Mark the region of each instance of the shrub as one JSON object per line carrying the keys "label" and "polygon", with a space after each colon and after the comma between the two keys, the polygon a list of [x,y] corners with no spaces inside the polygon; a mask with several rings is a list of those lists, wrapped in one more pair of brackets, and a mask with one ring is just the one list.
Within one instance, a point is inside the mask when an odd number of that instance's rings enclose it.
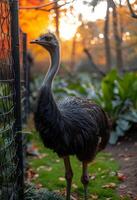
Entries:
{"label": "shrub", "polygon": [[32,184],[30,185],[31,184],[27,185],[25,191],[24,200],[64,200],[62,199],[64,198],[59,195],[53,192],[46,190],[48,189],[42,188],[38,189],[33,185]]}
{"label": "shrub", "polygon": [[[110,141],[111,144],[115,144],[119,137],[123,136],[131,127],[133,123],[137,123],[137,75],[134,73],[126,73],[123,75],[118,74],[117,70],[112,70],[104,77],[102,81],[101,81],[92,77],[92,79],[89,75],[85,74],[71,75],[67,75],[64,79],[58,76],[54,81],[53,88],[56,99],[60,99],[68,96],[72,96],[85,97],[95,101],[102,106],[109,115],[112,120],[113,125],[113,129],[111,134]],[[37,91],[42,81],[43,77],[39,77],[39,78],[34,80],[33,84],[31,85],[32,91],[32,105],[37,95]]]}
{"label": "shrub", "polygon": [[112,70],[111,72],[107,74],[105,78],[102,80],[100,93],[99,91],[98,95],[98,99],[97,100],[108,113],[111,117],[113,122],[114,128],[114,129],[111,134],[110,141],[111,144],[115,144],[117,140],[120,136],[124,136],[125,132],[129,130],[132,125],[132,124],[137,122],[137,75],[134,73],[125,73],[124,75],[120,76],[116,70]]}

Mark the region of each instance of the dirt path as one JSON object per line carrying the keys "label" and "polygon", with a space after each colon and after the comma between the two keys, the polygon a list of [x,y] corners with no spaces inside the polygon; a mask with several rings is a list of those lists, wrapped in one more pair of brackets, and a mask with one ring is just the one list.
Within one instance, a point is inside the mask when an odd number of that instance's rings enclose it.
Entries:
{"label": "dirt path", "polygon": [[120,172],[124,175],[124,179],[119,186],[118,191],[119,194],[123,196],[128,195],[132,198],[131,199],[137,200],[137,133],[133,135],[132,138],[126,138],[115,146],[108,146],[106,150],[108,153],[108,151],[111,152],[115,159],[119,162],[120,166]]}

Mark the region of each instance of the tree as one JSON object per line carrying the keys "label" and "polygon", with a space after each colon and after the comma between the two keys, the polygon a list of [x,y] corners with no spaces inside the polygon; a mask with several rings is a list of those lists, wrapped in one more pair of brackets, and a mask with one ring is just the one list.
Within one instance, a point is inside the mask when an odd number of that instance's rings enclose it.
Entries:
{"label": "tree", "polygon": [[123,68],[122,50],[122,39],[119,33],[118,28],[119,24],[117,13],[117,9],[114,1],[112,0],[93,0],[88,4],[91,5],[92,5],[94,9],[100,2],[105,1],[107,2],[107,8],[105,21],[104,26],[104,40],[105,44],[106,60],[106,65],[109,70],[111,66],[111,53],[109,37],[109,16],[110,14],[109,9],[111,6],[112,10],[112,14],[113,30],[115,42],[116,61],[116,62],[118,70],[119,69]]}
{"label": "tree", "polygon": [[111,5],[113,10],[112,9],[112,13],[113,19],[112,17],[113,25],[113,29],[115,41],[116,58],[116,65],[119,70],[123,68],[123,64],[122,51],[122,38],[120,36],[118,29],[118,22],[117,9],[115,4],[113,0],[110,0]]}
{"label": "tree", "polygon": [[54,12],[55,10],[55,22],[56,34],[59,39],[59,10],[57,9],[58,7],[58,2],[55,0],[54,1],[55,7]]}
{"label": "tree", "polygon": [[[107,4],[106,17],[105,16],[104,31],[104,43],[105,49],[106,65],[107,69],[109,70],[111,67],[112,62],[111,61],[111,51],[109,37],[109,21],[110,15],[109,11],[110,5],[110,1],[108,0],[106,0]],[[85,2],[87,3],[93,7],[93,11],[94,9],[98,4],[99,3],[103,1],[106,1],[104,0],[93,0],[89,3],[90,2]]]}
{"label": "tree", "polygon": [[104,37],[105,47],[106,61],[106,66],[108,70],[111,68],[111,63],[112,65],[111,60],[111,51],[109,37],[109,21],[110,15],[109,11],[110,5],[109,4],[109,0],[107,0],[107,4],[106,17],[104,27]]}
{"label": "tree", "polygon": [[127,0],[127,4],[130,11],[131,15],[133,18],[137,18],[137,15],[134,11],[134,10],[131,5],[129,0]]}

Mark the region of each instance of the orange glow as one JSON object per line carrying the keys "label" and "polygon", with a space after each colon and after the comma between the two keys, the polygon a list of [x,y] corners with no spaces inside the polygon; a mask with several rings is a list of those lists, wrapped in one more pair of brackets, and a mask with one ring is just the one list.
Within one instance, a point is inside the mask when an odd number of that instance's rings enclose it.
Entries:
{"label": "orange glow", "polygon": [[[24,9],[20,9],[19,12],[19,16],[20,26],[22,30],[22,31],[27,33],[28,42],[28,46],[31,51],[32,51],[34,55],[37,60],[43,60],[45,56],[44,54],[43,56],[43,51],[42,51],[40,46],[36,45],[34,48],[34,45],[30,45],[30,41],[33,39],[38,37],[39,35],[44,33],[48,31],[49,21],[49,14],[50,13],[39,10],[31,10],[33,9],[28,10]],[[38,6],[49,2],[51,1],[44,0],[38,1],[40,0],[29,0],[31,1],[25,0],[20,0],[20,6],[25,7]],[[49,6],[48,8],[46,7],[48,9],[51,7]]]}
{"label": "orange glow", "polygon": [[[38,36],[40,34],[46,31],[48,24],[48,14],[49,13],[38,10],[20,10],[20,25],[23,31],[27,33],[29,37],[30,38],[34,38]],[[36,1],[30,0],[32,1],[23,0],[21,1],[20,2],[20,6],[35,6],[40,4],[36,4]],[[47,4],[47,1],[46,2]]]}
{"label": "orange glow", "polygon": [[63,40],[69,40],[73,38],[76,32],[77,27],[76,27],[75,23],[73,26],[73,24],[69,24],[68,22],[68,24],[62,19],[60,23],[60,35]]}

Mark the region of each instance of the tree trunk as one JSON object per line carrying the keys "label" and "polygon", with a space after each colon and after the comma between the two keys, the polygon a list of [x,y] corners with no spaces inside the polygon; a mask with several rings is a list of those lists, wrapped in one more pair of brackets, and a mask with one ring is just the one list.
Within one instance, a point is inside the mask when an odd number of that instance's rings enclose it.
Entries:
{"label": "tree trunk", "polygon": [[73,38],[72,45],[71,57],[71,61],[70,66],[71,64],[71,69],[73,69],[75,64],[75,60],[76,48],[76,33]]}
{"label": "tree trunk", "polygon": [[109,34],[109,0],[107,0],[107,6],[106,17],[104,27],[104,36],[105,48],[106,60],[106,64],[107,70],[111,69],[111,51],[110,47]]}
{"label": "tree trunk", "polygon": [[[120,14],[119,14],[119,25],[120,25],[120,40],[121,40],[121,52],[124,49],[122,48],[122,44],[123,44],[123,33],[124,33],[124,27],[123,27],[123,16],[120,11]],[[119,8],[122,9],[122,3],[121,0],[119,1]],[[123,66],[124,66],[124,60],[122,59],[123,62]],[[121,11],[121,10],[120,10]]]}
{"label": "tree trunk", "polygon": [[84,52],[87,56],[91,65],[92,68],[93,66],[93,70],[100,74],[101,76],[105,76],[106,74],[101,70],[100,69],[94,62],[92,56],[87,48],[84,48],[83,50]]}
{"label": "tree trunk", "polygon": [[56,13],[55,20],[56,34],[58,38],[60,37],[59,30],[59,16],[58,3],[56,0],[54,0],[55,8],[55,15]]}
{"label": "tree trunk", "polygon": [[[120,12],[119,16],[119,20],[120,28],[120,33],[121,41],[123,42],[122,38],[123,36],[124,31],[123,22],[123,17]],[[122,9],[122,5],[121,0],[119,2],[119,8]]]}
{"label": "tree trunk", "polygon": [[119,37],[118,28],[118,22],[117,11],[116,6],[113,0],[111,0],[111,4],[113,9],[112,13],[113,19],[112,18],[113,24],[113,29],[115,41],[116,57],[116,63],[117,67],[119,70],[123,68],[123,64],[122,51],[122,41],[120,35]]}

